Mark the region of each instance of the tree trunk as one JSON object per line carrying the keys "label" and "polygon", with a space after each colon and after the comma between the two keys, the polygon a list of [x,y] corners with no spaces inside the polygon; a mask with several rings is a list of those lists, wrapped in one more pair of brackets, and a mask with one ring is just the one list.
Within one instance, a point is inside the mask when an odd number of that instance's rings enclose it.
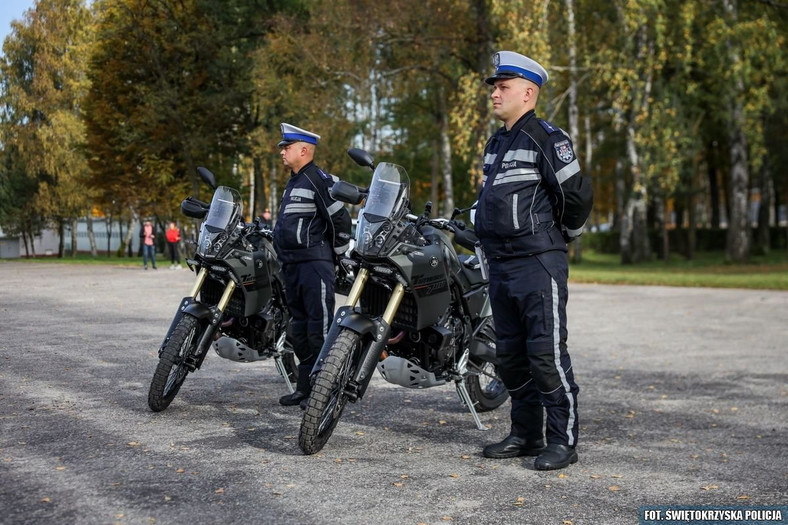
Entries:
{"label": "tree trunk", "polygon": [[[579,112],[577,98],[577,75],[575,14],[574,11],[574,0],[565,0],[567,23],[567,41],[569,60],[569,81],[568,96],[569,102],[568,107],[569,129],[570,137],[575,141],[579,139]],[[572,244],[572,262],[579,263],[582,259],[582,237],[578,237]],[[587,171],[591,165],[590,148],[590,124],[587,117],[585,121],[586,147],[586,154],[585,165]]]}
{"label": "tree trunk", "polygon": [[622,262],[629,263],[637,263],[649,260],[651,256],[648,234],[647,221],[647,208],[646,189],[640,173],[639,158],[635,143],[635,135],[634,122],[629,122],[627,126],[627,155],[629,159],[632,173],[633,188],[626,206],[626,215],[627,227],[622,229],[621,240]]}
{"label": "tree trunk", "polygon": [[[730,67],[733,72],[733,92],[730,101],[730,126],[731,142],[730,146],[731,186],[731,197],[726,252],[727,258],[733,262],[744,262],[748,260],[750,252],[749,195],[749,177],[747,147],[747,140],[744,131],[746,125],[743,102],[744,82],[741,74],[737,71],[740,60],[740,53],[735,43],[728,41],[727,46]],[[723,6],[728,15],[731,26],[737,22],[737,9],[736,0],[723,0]]]}
{"label": "tree trunk", "polygon": [[125,240],[126,251],[129,258],[133,257],[133,236],[134,232],[133,227],[133,218],[128,220],[127,225],[127,230]]}
{"label": "tree trunk", "polygon": [[86,224],[89,242],[91,256],[95,258],[98,255],[93,226],[93,222],[91,213],[89,211],[86,217]]}
{"label": "tree trunk", "polygon": [[695,192],[694,187],[691,186],[687,200],[688,217],[687,240],[687,244],[685,254],[686,260],[693,260],[694,256],[697,239],[697,225]]}
{"label": "tree trunk", "polygon": [[253,221],[256,216],[255,209],[256,204],[257,206],[256,185],[256,181],[255,177],[254,168],[252,167],[249,174],[249,185],[250,185],[248,210],[250,221]]}
{"label": "tree trunk", "polygon": [[660,217],[659,222],[661,223],[662,253],[663,260],[667,263],[670,259],[670,243],[668,227],[668,222],[669,214],[668,205],[665,199],[659,196],[655,203],[659,212]]}
{"label": "tree trunk", "polygon": [[63,258],[65,254],[65,220],[61,218],[62,219],[58,219],[58,234],[59,238],[58,247],[58,257]]}
{"label": "tree trunk", "polygon": [[454,199],[452,172],[452,155],[451,142],[449,134],[448,116],[444,96],[444,91],[442,88],[439,92],[439,114],[440,136],[441,145],[440,150],[442,179],[443,185],[443,195],[441,216],[446,217],[450,216],[455,206]]}
{"label": "tree trunk", "polygon": [[267,209],[271,209],[268,199],[262,168],[262,160],[259,155],[255,155],[253,159],[253,175],[255,184],[254,188],[255,188],[254,194],[256,195],[255,202],[255,209],[252,210],[252,218],[259,216]]}
{"label": "tree trunk", "polygon": [[711,226],[712,229],[721,229],[721,215],[720,192],[718,174],[715,160],[716,156],[713,152],[708,160],[708,169],[707,173],[709,186],[709,194],[710,202],[709,202]]}
{"label": "tree trunk", "polygon": [[[24,228],[21,232],[22,237],[25,249],[25,254],[26,258],[30,258],[31,256],[31,250],[28,241],[28,233],[26,228]],[[30,236],[31,240],[30,244],[32,244],[32,236]],[[34,250],[33,248],[33,252],[34,254]]]}
{"label": "tree trunk", "polygon": [[439,186],[439,169],[440,159],[438,151],[438,145],[437,141],[433,141],[433,150],[431,170],[431,184],[430,201],[434,204],[438,202],[439,194],[438,196]]}
{"label": "tree trunk", "polygon": [[760,200],[758,214],[758,222],[756,240],[756,247],[757,253],[764,255],[769,253],[770,249],[770,216],[773,191],[773,184],[768,155],[764,155],[763,163],[761,168],[760,187]]}
{"label": "tree trunk", "polygon": [[106,252],[108,257],[110,256],[111,252],[111,246],[112,224],[112,215],[108,214],[105,219],[106,224],[107,240]]}
{"label": "tree trunk", "polygon": [[611,224],[612,229],[622,231],[626,213],[626,201],[625,197],[626,193],[626,183],[623,162],[620,157],[617,157],[615,167],[615,195],[616,207],[612,226]]}
{"label": "tree trunk", "polygon": [[275,223],[278,213],[278,206],[276,206],[276,200],[278,193],[278,163],[272,160],[269,181],[269,192],[268,190],[269,208],[271,209],[272,219],[272,224]]}
{"label": "tree trunk", "polygon": [[75,217],[71,222],[71,244],[70,253],[72,257],[76,257],[78,250],[78,221]]}

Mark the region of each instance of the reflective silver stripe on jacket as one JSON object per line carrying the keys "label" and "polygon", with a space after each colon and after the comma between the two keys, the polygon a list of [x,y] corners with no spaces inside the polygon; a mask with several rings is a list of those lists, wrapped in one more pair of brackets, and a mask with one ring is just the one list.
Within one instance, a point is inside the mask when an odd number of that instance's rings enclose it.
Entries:
{"label": "reflective silver stripe on jacket", "polygon": [[516,150],[508,150],[504,156],[502,163],[503,162],[520,161],[522,162],[535,163],[537,158],[537,152],[533,150],[518,149]]}
{"label": "reflective silver stripe on jacket", "polygon": [[[513,194],[512,207],[512,213],[513,225],[515,229],[519,229],[518,208],[518,194]],[[499,181],[495,181],[494,184],[498,182]]]}
{"label": "reflective silver stripe on jacket", "polygon": [[541,180],[541,176],[539,172],[536,168],[520,168],[518,169],[514,169],[503,172],[499,172],[496,176],[493,185],[494,185],[525,181],[536,181]]}
{"label": "reflective silver stripe on jacket", "polygon": [[579,228],[575,229],[571,229],[567,228],[567,234],[571,237],[573,238],[578,236],[582,234],[585,224]]}
{"label": "reflective silver stripe on jacket", "polygon": [[337,213],[341,210],[343,206],[342,202],[337,201],[333,204],[327,208],[329,215],[333,215]]}
{"label": "reflective silver stripe on jacket", "polygon": [[313,203],[293,203],[285,206],[282,214],[308,213],[316,211],[316,205]]}
{"label": "reflective silver stripe on jacket", "polygon": [[314,200],[315,191],[304,188],[295,188],[291,190],[290,195],[292,197],[296,197],[307,198],[311,200]]}
{"label": "reflective silver stripe on jacket", "polygon": [[576,174],[580,172],[580,167],[579,163],[576,159],[560,170],[555,174],[559,184],[561,184]]}

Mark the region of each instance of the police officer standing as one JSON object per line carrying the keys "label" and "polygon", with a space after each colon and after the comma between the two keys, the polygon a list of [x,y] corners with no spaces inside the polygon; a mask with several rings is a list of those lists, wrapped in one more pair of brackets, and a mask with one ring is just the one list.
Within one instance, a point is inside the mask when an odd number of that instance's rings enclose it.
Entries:
{"label": "police officer standing", "polygon": [[[567,243],[581,234],[592,205],[592,191],[589,180],[582,175],[569,136],[562,130],[535,116],[535,108],[541,87],[548,79],[547,71],[534,60],[512,51],[501,51],[494,55],[495,73],[485,81],[494,87],[491,95],[494,116],[505,124],[486,143],[483,160],[483,182],[476,209],[475,228],[489,263],[490,294],[496,331],[500,374],[511,396],[511,431],[504,441],[484,447],[483,454],[491,458],[537,456],[534,465],[537,470],[561,469],[577,461],[578,418],[577,397],[578,392],[567,347],[567,320],[566,315],[568,270]],[[543,435],[544,414],[547,420]]]}
{"label": "police officer standing", "polygon": [[283,270],[288,306],[291,316],[291,335],[295,353],[299,360],[299,374],[295,392],[280,398],[279,402],[285,406],[300,405],[304,408],[311,389],[309,376],[332,320],[334,308],[335,257],[347,249],[350,238],[351,218],[342,203],[331,198],[328,191],[335,179],[315,165],[313,159],[319,135],[285,123],[281,123],[282,140],[278,143],[284,166],[292,171],[280,205],[278,219],[273,231],[274,245]]}

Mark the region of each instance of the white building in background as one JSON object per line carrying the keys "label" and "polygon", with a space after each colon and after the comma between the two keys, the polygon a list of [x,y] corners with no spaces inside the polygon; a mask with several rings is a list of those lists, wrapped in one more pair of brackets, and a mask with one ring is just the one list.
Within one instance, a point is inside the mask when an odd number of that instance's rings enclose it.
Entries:
{"label": "white building in background", "polygon": [[[118,222],[113,221],[109,232],[105,219],[93,219],[93,226],[94,237],[97,251],[101,254],[114,253],[121,245],[127,234],[126,225],[121,226]],[[34,238],[35,256],[57,256],[60,239],[56,230],[48,229]],[[21,236],[8,236],[0,228],[0,258],[17,258],[26,256],[25,245]],[[77,223],[77,253],[90,253],[90,244],[86,220],[80,219]],[[132,222],[131,253],[135,257],[139,250],[139,222]],[[68,256],[71,248],[71,228],[67,225],[64,240],[66,253]],[[127,248],[127,256],[130,249]]]}

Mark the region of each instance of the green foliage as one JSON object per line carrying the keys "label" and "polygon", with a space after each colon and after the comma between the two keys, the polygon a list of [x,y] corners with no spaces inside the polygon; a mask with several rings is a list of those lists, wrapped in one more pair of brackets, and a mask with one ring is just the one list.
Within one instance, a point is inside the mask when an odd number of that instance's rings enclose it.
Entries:
{"label": "green foliage", "polygon": [[248,149],[248,135],[256,125],[250,99],[254,89],[252,81],[252,55],[260,40],[259,27],[263,27],[266,13],[255,2],[240,0],[222,2],[221,8],[214,2],[203,0],[145,2],[136,0],[96,1],[98,24],[91,62],[90,76],[93,83],[86,105],[93,184],[103,190],[104,200],[118,200],[143,213],[157,213],[166,217],[190,190],[199,191],[195,170],[198,165],[208,165],[223,182],[238,187],[241,183],[233,167],[238,155]]}
{"label": "green foliage", "polygon": [[[13,200],[22,209],[12,210],[6,204],[4,216],[25,217],[27,224],[52,224],[77,217],[87,212],[90,193],[86,188],[87,166],[82,150],[84,142],[84,124],[80,114],[81,104],[88,86],[85,75],[86,44],[90,15],[82,0],[39,0],[23,21],[14,23],[14,31],[4,42],[0,71],[3,80],[0,85],[3,149]],[[38,233],[28,229],[27,233]]]}
{"label": "green foliage", "polygon": [[[111,216],[154,215],[171,218],[186,194],[208,198],[194,171],[201,164],[216,173],[219,183],[242,187],[250,172],[254,170],[266,192],[283,189],[287,176],[278,157],[279,123],[290,122],[321,134],[317,164],[351,182],[368,184],[370,172],[353,164],[344,152],[352,145],[369,149],[377,159],[399,163],[409,171],[416,210],[430,199],[446,200],[442,170],[451,170],[454,202],[463,207],[475,200],[484,141],[499,124],[491,116],[488,87],[482,82],[491,69],[490,54],[506,48],[532,56],[547,66],[552,77],[542,91],[538,113],[567,130],[570,76],[578,80],[577,107],[581,124],[587,116],[590,128],[572,137],[584,171],[592,176],[595,192],[594,222],[617,214],[632,192],[684,207],[705,205],[729,194],[732,102],[740,103],[750,171],[772,166],[772,183],[781,203],[788,201],[788,173],[775,168],[786,164],[788,81],[785,52],[788,16],[780,4],[729,0],[618,0],[601,4],[593,1],[411,0],[380,2],[369,0],[94,0],[87,9],[84,0],[39,0],[6,41],[0,71],[0,193],[0,221],[11,230],[82,215],[91,207]],[[574,10],[578,70],[569,71],[568,10]],[[618,250],[618,231],[583,240],[602,251]],[[721,191],[711,196],[709,172],[718,177]],[[699,246],[718,246],[699,232]],[[589,145],[594,159],[587,163],[585,145]],[[670,238],[681,249],[683,240]]]}

